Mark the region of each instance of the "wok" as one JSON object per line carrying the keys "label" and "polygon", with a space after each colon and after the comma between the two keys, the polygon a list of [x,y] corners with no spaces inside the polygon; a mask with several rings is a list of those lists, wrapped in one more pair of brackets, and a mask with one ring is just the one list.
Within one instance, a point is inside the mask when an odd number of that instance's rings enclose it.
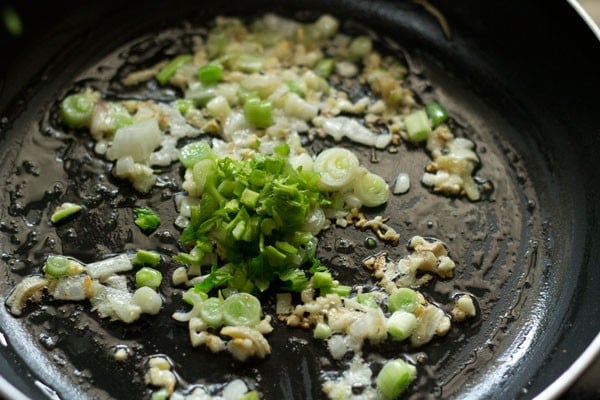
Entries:
{"label": "wok", "polygon": [[[600,148],[600,124],[597,109],[600,84],[600,42],[568,2],[476,1],[431,1],[447,18],[453,37],[446,38],[437,20],[420,5],[411,2],[351,0],[249,1],[217,4],[210,2],[128,2],[106,1],[87,4],[65,1],[40,8],[34,3],[17,4],[25,23],[25,36],[18,40],[3,38],[0,82],[2,205],[2,248],[0,296],[2,302],[19,277],[31,273],[53,247],[88,260],[101,251],[116,252],[142,245],[174,250],[177,240],[165,234],[147,238],[138,236],[117,210],[117,228],[106,219],[109,192],[102,193],[85,220],[55,230],[46,223],[46,204],[78,194],[78,188],[93,188],[92,172],[105,171],[107,166],[86,156],[84,139],[63,135],[51,114],[56,100],[81,81],[112,91],[114,82],[105,82],[127,58],[114,52],[145,40],[178,46],[171,36],[156,35],[167,28],[183,29],[182,20],[201,25],[213,16],[227,14],[246,16],[268,11],[307,18],[326,11],[335,15],[352,31],[370,30],[401,45],[391,48],[407,60],[413,71],[409,83],[422,99],[439,98],[448,108],[459,132],[466,132],[476,143],[484,163],[478,174],[491,180],[495,190],[479,203],[438,197],[416,184],[407,197],[394,198],[385,211],[393,217],[405,240],[416,233],[446,238],[461,267],[453,281],[435,283],[438,292],[470,291],[480,298],[481,316],[422,349],[401,348],[398,352],[425,353],[427,361],[419,367],[419,378],[408,398],[436,397],[469,399],[556,398],[568,387],[600,350],[597,336],[600,331],[599,259],[600,183],[597,152]],[[283,349],[268,360],[238,367],[228,359],[199,354],[186,344],[184,329],[161,320],[144,320],[130,327],[98,320],[82,305],[47,304],[28,309],[27,316],[17,319],[0,310],[0,371],[4,396],[15,398],[67,398],[100,397],[131,398],[144,393],[143,385],[132,373],[145,354],[165,352],[179,354],[175,361],[185,379],[217,379],[228,374],[258,374],[267,398],[321,398],[317,360],[323,349],[318,346],[287,342],[287,335],[274,335],[274,348]],[[130,343],[140,356],[124,366],[117,366],[106,353],[108,344]],[[416,174],[423,163],[385,157],[378,169],[408,169]],[[129,208],[138,200],[123,187],[116,196],[120,207]],[[345,234],[358,243],[365,234],[333,231],[322,242],[333,243]],[[141,200],[158,207],[172,202],[157,195]],[[153,58],[142,44],[134,55],[146,61]],[[109,189],[118,188],[118,182],[109,177],[103,182]],[[335,255],[322,248],[321,255],[333,260]],[[60,149],[64,158],[59,163],[55,155]],[[168,312],[178,306],[172,301]]]}

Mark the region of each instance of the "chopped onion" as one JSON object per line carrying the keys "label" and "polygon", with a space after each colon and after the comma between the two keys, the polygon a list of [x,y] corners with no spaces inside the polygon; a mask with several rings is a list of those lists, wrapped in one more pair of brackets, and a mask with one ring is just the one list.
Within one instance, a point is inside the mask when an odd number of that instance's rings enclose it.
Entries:
{"label": "chopped onion", "polygon": [[394,181],[392,186],[392,190],[393,194],[403,194],[407,192],[410,188],[410,178],[408,174],[406,173],[402,173],[398,174]]}
{"label": "chopped onion", "polygon": [[118,129],[116,133],[112,144],[106,153],[107,159],[114,160],[127,156],[132,157],[135,162],[146,162],[153,150],[161,144],[161,132],[158,123],[155,119],[149,119]]}
{"label": "chopped onion", "polygon": [[125,254],[122,254],[115,257],[113,257],[100,261],[88,264],[86,268],[87,273],[94,279],[105,280],[110,276],[119,272],[123,272],[132,270],[133,266],[129,257]]}
{"label": "chopped onion", "polygon": [[388,133],[386,134],[376,134],[354,119],[346,117],[337,117],[333,118],[326,118],[323,122],[323,129],[325,133],[333,137],[335,141],[339,141],[344,137],[346,137],[354,142],[378,148],[385,148],[391,143],[392,135]]}

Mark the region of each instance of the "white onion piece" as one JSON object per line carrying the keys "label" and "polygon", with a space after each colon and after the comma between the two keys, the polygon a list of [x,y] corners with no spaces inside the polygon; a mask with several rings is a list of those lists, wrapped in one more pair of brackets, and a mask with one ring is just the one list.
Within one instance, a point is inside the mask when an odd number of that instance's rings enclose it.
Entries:
{"label": "white onion piece", "polygon": [[341,148],[333,148],[325,150],[319,154],[315,160],[313,167],[315,172],[319,173],[321,178],[319,184],[322,189],[331,191],[340,190],[349,184],[352,180],[359,165],[359,161],[355,154],[349,150]]}
{"label": "white onion piece", "polygon": [[160,296],[156,291],[149,287],[145,286],[137,289],[133,295],[131,300],[132,304],[136,305],[140,307],[143,313],[154,315],[158,314],[162,306],[162,300]]}
{"label": "white onion piece", "polygon": [[79,301],[87,298],[86,281],[90,277],[82,276],[74,276],[72,277],[66,277],[58,280],[51,294],[56,300],[64,300]]}
{"label": "white onion piece", "polygon": [[246,384],[240,379],[236,379],[227,384],[223,390],[222,395],[223,400],[237,400],[241,398],[248,390]]}
{"label": "white onion piece", "polygon": [[202,132],[197,128],[191,126],[176,108],[170,106],[162,103],[157,104],[161,110],[167,118],[167,122],[169,134],[176,139],[184,137],[191,137],[199,135]]}
{"label": "white onion piece", "polygon": [[429,342],[433,337],[441,323],[442,323],[445,316],[444,312],[440,309],[434,306],[428,306],[418,318],[417,326],[411,336],[411,344],[414,346],[420,346]]}
{"label": "white onion piece", "polygon": [[158,123],[155,119],[149,119],[118,129],[116,133],[112,144],[106,153],[107,159],[114,160],[128,156],[132,157],[135,162],[143,162],[147,161],[152,151],[161,144],[161,132]]}
{"label": "white onion piece", "polygon": [[295,93],[288,93],[285,99],[284,112],[287,116],[292,117],[298,118],[302,120],[310,120],[317,116],[319,109],[317,105],[309,103],[303,99]]}
{"label": "white onion piece", "polygon": [[388,146],[392,139],[392,135],[388,133],[386,134],[377,134],[373,132],[354,119],[346,117],[337,117],[333,118],[327,118],[324,120],[322,125],[324,132],[334,138],[334,140],[339,141],[344,137],[346,137],[354,142],[378,148],[384,148]]}
{"label": "white onion piece", "polygon": [[15,287],[6,301],[6,305],[11,313],[17,316],[21,315],[23,309],[29,299],[38,300],[41,296],[42,290],[48,286],[48,280],[40,276],[34,275],[25,278]]}
{"label": "white onion piece", "polygon": [[114,274],[121,272],[129,271],[133,269],[133,266],[129,258],[125,253],[120,255],[96,262],[88,264],[86,268],[87,273],[94,279],[104,280]]}
{"label": "white onion piece", "polygon": [[328,226],[329,222],[324,213],[322,209],[316,207],[308,218],[306,224],[300,229],[303,231],[309,232],[316,235]]}
{"label": "white onion piece", "polygon": [[177,138],[170,136],[165,136],[161,142],[161,148],[158,150],[150,154],[148,161],[149,165],[160,166],[167,166],[178,159],[179,151],[176,146],[177,146]]}
{"label": "white onion piece", "polygon": [[395,194],[403,194],[409,191],[410,187],[410,178],[408,174],[406,173],[400,173],[395,179],[392,188],[392,192]]}

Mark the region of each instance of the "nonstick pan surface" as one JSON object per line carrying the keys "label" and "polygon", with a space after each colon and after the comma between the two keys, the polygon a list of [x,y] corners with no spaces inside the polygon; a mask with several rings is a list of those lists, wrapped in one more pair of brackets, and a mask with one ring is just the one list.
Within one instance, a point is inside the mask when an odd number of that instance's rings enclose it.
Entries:
{"label": "nonstick pan surface", "polygon": [[[0,295],[2,302],[19,278],[36,270],[48,252],[58,250],[88,261],[100,255],[145,246],[175,252],[177,230],[167,229],[147,238],[136,231],[127,216],[134,205],[148,204],[168,215],[173,198],[160,192],[140,198],[108,174],[97,177],[110,166],[91,156],[84,137],[64,134],[52,116],[56,101],[82,81],[116,94],[114,77],[126,61],[142,62],[153,55],[141,43],[182,44],[175,39],[190,26],[201,26],[217,14],[252,16],[269,10],[306,19],[326,11],[338,17],[349,30],[369,29],[401,46],[391,46],[412,68],[408,83],[423,100],[438,98],[454,117],[455,130],[475,140],[484,163],[478,175],[492,182],[495,189],[478,204],[434,195],[416,184],[406,196],[394,198],[382,212],[389,214],[404,240],[415,234],[444,238],[459,265],[456,279],[435,283],[431,290],[442,297],[465,291],[477,295],[482,315],[421,349],[386,349],[421,357],[419,377],[407,398],[533,398],[558,378],[578,357],[600,331],[600,297],[596,288],[600,281],[598,231],[600,195],[597,151],[600,147],[600,124],[595,108],[598,103],[600,43],[567,2],[443,1],[432,2],[448,19],[453,38],[446,38],[435,18],[421,6],[411,2],[310,0],[274,2],[260,1],[220,4],[197,2],[130,2],[124,10],[119,2],[107,1],[83,6],[73,2],[35,15],[40,36],[5,45],[9,56],[4,58],[0,107],[2,196],[0,245],[2,249]],[[320,398],[320,358],[327,350],[306,340],[309,333],[293,332],[297,339],[290,342],[288,330],[279,326],[272,337],[274,352],[268,360],[239,366],[226,357],[209,355],[189,347],[185,328],[171,323],[169,315],[181,305],[167,291],[168,306],[161,316],[127,326],[99,320],[86,306],[46,302],[28,309],[26,316],[16,320],[3,309],[0,313],[0,373],[21,392],[32,398],[136,398],[146,393],[140,375],[144,355],[160,353],[170,354],[184,380],[218,382],[234,375],[252,376],[259,380],[266,398]],[[368,255],[362,245],[365,232],[333,229],[321,239],[320,257],[341,268]],[[49,205],[75,197],[90,202],[87,216],[55,229],[47,224]],[[410,150],[402,160],[385,154],[371,168],[382,174],[405,169],[416,182],[427,157]],[[136,358],[117,366],[106,349],[123,342],[135,349]],[[336,246],[342,238],[356,244],[350,253]],[[392,255],[406,254],[405,247],[386,249]],[[370,150],[353,147],[368,162]],[[315,143],[315,151],[332,143]],[[177,181],[179,170],[166,175]],[[164,91],[165,100],[174,94]]]}

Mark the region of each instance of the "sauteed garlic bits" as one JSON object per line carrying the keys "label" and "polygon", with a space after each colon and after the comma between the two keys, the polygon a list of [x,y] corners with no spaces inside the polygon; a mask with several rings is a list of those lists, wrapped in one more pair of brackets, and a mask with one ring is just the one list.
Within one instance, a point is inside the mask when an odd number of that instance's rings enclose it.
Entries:
{"label": "sauteed garlic bits", "polygon": [[[92,87],[63,98],[58,114],[65,128],[74,134],[91,136],[96,156],[113,163],[111,174],[143,195],[163,189],[160,167],[181,164],[181,192],[176,199],[180,253],[167,255],[141,249],[135,254],[121,254],[86,265],[65,255],[49,255],[41,274],[25,278],[6,301],[12,313],[19,316],[28,300],[41,301],[45,291],[55,300],[89,301],[99,317],[133,324],[141,315],[162,313],[161,289],[175,287],[186,305],[173,315],[173,323],[187,324],[180,334],[189,336],[191,345],[215,353],[228,353],[238,362],[265,358],[279,350],[270,346],[269,333],[285,325],[313,330],[316,343],[327,348],[332,359],[347,369],[323,374],[323,392],[330,398],[394,398],[407,389],[418,370],[399,353],[394,359],[371,361],[362,346],[407,341],[417,348],[448,332],[452,322],[476,316],[475,298],[464,294],[449,315],[453,305],[440,305],[418,290],[431,279],[451,279],[457,267],[441,240],[416,236],[408,242],[410,254],[393,263],[381,252],[363,262],[372,275],[368,282],[345,282],[335,279],[335,269],[316,256],[320,233],[334,225],[351,229],[372,229],[388,247],[408,241],[392,228],[396,214],[384,208],[391,195],[388,185],[400,171],[382,177],[356,155],[357,150],[387,151],[386,157],[401,157],[405,149],[421,149],[431,157],[421,182],[441,194],[480,200],[480,189],[472,176],[480,161],[472,142],[451,133],[446,110],[435,101],[423,106],[403,81],[408,69],[397,59],[379,52],[369,36],[352,37],[339,32],[339,22],[327,14],[308,24],[268,14],[248,24],[237,18],[217,17],[207,35],[195,37],[193,49],[146,69],[135,71],[122,78],[124,86],[142,85],[147,81],[179,89],[181,97],[169,103],[148,99],[110,100]],[[196,398],[177,383],[171,366],[152,358],[146,382],[157,388],[153,397]],[[261,388],[235,379],[227,387],[239,386],[244,398],[258,398]],[[157,227],[161,217],[152,209],[137,208],[135,217],[150,215],[156,222],[147,234]],[[310,144],[333,139],[336,145],[313,154]],[[374,208],[383,214],[368,219],[362,211]],[[86,210],[79,208],[68,217],[75,218]],[[276,311],[267,306],[275,294]],[[202,390],[205,399],[217,394]],[[409,191],[406,183],[396,193]],[[131,288],[135,269],[136,289]]]}

